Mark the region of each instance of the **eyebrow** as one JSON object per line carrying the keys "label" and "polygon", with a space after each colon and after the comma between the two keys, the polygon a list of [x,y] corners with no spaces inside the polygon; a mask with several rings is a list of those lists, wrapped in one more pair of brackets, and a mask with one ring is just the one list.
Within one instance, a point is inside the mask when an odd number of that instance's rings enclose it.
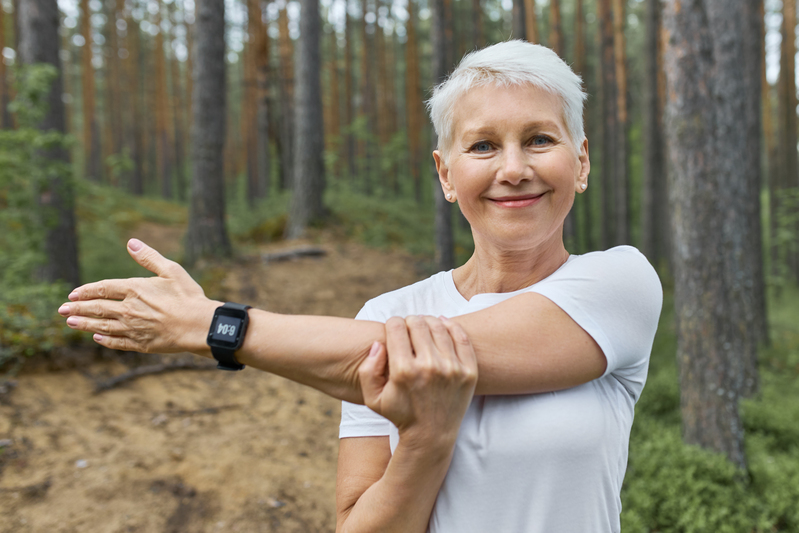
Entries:
{"label": "eyebrow", "polygon": [[[541,121],[537,121],[531,122],[525,125],[523,132],[526,133],[543,129],[551,129],[560,132],[560,129],[555,122],[548,120]],[[492,135],[496,134],[496,129],[492,127],[483,127],[481,128],[471,129],[464,131],[463,135],[464,137],[471,136],[478,136]]]}

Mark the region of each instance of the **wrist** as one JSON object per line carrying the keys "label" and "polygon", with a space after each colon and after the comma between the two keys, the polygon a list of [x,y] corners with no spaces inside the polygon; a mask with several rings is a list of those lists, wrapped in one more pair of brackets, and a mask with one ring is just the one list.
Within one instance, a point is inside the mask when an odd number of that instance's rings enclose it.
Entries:
{"label": "wrist", "polygon": [[431,460],[448,460],[452,454],[457,438],[457,432],[450,434],[450,432],[430,430],[426,428],[411,427],[399,432],[399,445],[405,447],[411,453],[418,453]]}
{"label": "wrist", "polygon": [[224,305],[224,302],[204,298],[202,301],[194,303],[192,306],[195,311],[192,315],[192,318],[184,336],[184,343],[186,347],[186,351],[205,357],[213,359],[211,349],[207,343],[207,337],[214,315],[215,310],[220,306]]}

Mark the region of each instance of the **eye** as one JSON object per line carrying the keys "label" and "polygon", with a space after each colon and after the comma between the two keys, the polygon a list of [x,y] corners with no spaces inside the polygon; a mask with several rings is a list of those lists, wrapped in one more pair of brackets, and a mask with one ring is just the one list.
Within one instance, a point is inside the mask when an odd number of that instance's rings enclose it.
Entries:
{"label": "eye", "polygon": [[531,145],[539,147],[544,146],[551,143],[552,139],[547,136],[543,135],[535,135],[531,141]]}
{"label": "eye", "polygon": [[479,153],[485,153],[491,151],[492,146],[489,142],[485,141],[479,141],[473,145],[470,149],[471,151]]}

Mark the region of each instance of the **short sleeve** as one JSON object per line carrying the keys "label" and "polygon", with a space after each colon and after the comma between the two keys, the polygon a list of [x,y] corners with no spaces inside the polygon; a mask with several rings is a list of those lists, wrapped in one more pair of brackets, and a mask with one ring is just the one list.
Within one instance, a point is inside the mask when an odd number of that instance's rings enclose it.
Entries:
{"label": "short sleeve", "polygon": [[[390,433],[391,423],[386,419],[365,406],[342,401],[342,411],[339,435],[340,438],[355,437],[382,436],[388,436]],[[369,304],[367,303],[356,316],[356,320],[372,320],[369,310]]]}
{"label": "short sleeve", "polygon": [[561,308],[598,343],[607,360],[606,376],[611,375],[620,381],[636,401],[646,381],[649,359],[662,305],[662,287],[656,272],[643,254],[631,246],[620,246],[603,252],[595,252],[576,257],[568,262],[551,276],[528,289],[548,298]]}

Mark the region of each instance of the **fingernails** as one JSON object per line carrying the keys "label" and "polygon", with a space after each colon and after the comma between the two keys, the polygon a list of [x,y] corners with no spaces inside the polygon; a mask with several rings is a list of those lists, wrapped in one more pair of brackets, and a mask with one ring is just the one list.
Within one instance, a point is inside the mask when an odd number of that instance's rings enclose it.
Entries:
{"label": "fingernails", "polygon": [[140,240],[133,238],[128,241],[128,246],[132,251],[136,252],[138,251],[142,248],[143,244]]}
{"label": "fingernails", "polygon": [[75,301],[79,299],[79,295],[78,290],[74,290],[69,294],[68,299],[71,301]]}
{"label": "fingernails", "polygon": [[442,315],[441,314],[438,318],[442,321],[446,323],[450,322],[450,320],[446,317]]}
{"label": "fingernails", "polygon": [[78,325],[78,318],[76,317],[72,316],[68,318],[67,317],[66,323],[70,326],[74,327]]}
{"label": "fingernails", "polygon": [[378,352],[380,347],[380,343],[376,340],[372,345],[369,353],[369,357],[374,357],[376,356]]}
{"label": "fingernails", "polygon": [[99,334],[94,334],[93,336],[93,340],[97,342],[101,342],[103,340],[103,336]]}
{"label": "fingernails", "polygon": [[69,314],[70,313],[70,309],[69,305],[65,304],[58,309],[58,313],[61,315],[65,316]]}

